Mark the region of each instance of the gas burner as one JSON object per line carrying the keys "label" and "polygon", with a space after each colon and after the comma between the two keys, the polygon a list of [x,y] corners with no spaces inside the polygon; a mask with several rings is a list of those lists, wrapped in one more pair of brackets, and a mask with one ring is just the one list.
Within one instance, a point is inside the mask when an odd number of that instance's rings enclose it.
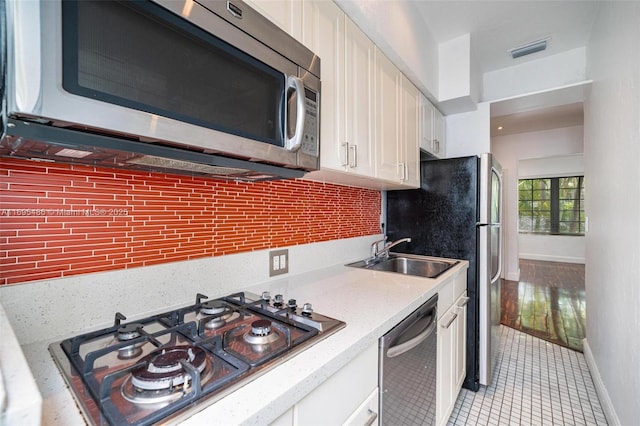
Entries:
{"label": "gas burner", "polygon": [[129,401],[135,403],[156,403],[172,401],[189,392],[189,385],[191,381],[191,375],[184,369],[181,360],[190,364],[201,374],[201,384],[212,374],[209,360],[205,351],[201,348],[188,345],[159,349],[140,360],[147,364],[133,371],[122,386],[122,395]]}
{"label": "gas burner", "polygon": [[202,314],[209,315],[213,315],[223,313],[227,309],[224,303],[220,300],[210,300],[203,303],[200,311]]}
{"label": "gas burner", "polygon": [[121,341],[125,341],[132,340],[140,336],[140,331],[143,327],[143,325],[139,323],[130,323],[121,326],[117,331],[117,338]]}
{"label": "gas burner", "polygon": [[212,316],[212,318],[205,318],[204,329],[209,331],[216,330],[237,319],[240,318],[240,314],[230,308],[221,301],[219,300],[212,300],[203,303],[199,313],[202,315]]}
{"label": "gas burner", "polygon": [[271,321],[262,319],[263,320],[257,320],[251,323],[251,331],[245,333],[243,337],[246,342],[255,345],[262,345],[271,343],[279,339],[279,334],[272,330],[272,325]]}
{"label": "gas burner", "polygon": [[[143,327],[143,325],[139,323],[132,323],[121,326],[117,331],[117,341],[124,342],[138,338],[141,334],[140,331]],[[143,353],[142,347],[144,342],[141,343],[130,345],[119,349],[117,357],[122,360],[126,360],[135,358],[139,356]]]}

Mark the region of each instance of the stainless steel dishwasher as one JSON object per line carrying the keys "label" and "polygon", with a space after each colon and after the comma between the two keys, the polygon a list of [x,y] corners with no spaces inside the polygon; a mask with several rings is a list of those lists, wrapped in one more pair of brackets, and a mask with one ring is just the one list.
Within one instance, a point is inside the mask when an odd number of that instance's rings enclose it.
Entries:
{"label": "stainless steel dishwasher", "polygon": [[436,383],[437,345],[436,332],[438,295],[436,294],[381,338],[379,342],[380,425],[435,425],[436,417]]}

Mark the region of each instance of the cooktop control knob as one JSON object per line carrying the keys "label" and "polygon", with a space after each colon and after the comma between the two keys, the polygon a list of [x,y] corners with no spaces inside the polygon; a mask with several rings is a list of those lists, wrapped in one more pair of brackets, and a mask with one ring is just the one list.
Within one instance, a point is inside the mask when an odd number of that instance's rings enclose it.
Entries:
{"label": "cooktop control knob", "polygon": [[313,312],[312,304],[310,303],[304,303],[302,309],[302,314],[306,316],[310,316]]}
{"label": "cooktop control knob", "polygon": [[263,291],[261,297],[261,299],[267,301],[268,303],[271,299],[270,292],[268,291]]}
{"label": "cooktop control knob", "polygon": [[297,303],[296,299],[289,299],[288,303],[288,307],[291,309],[296,309],[297,305]]}
{"label": "cooktop control knob", "polygon": [[276,294],[274,300],[274,306],[277,307],[282,307],[284,303],[284,299],[282,294]]}

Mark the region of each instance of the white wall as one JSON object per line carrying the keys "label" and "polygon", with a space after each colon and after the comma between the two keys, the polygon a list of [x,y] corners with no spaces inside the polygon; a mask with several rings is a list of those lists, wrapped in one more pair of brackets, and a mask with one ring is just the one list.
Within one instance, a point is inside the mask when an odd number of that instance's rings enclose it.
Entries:
{"label": "white wall", "polygon": [[586,80],[586,49],[582,47],[565,52],[491,72],[485,73],[483,77],[483,86],[482,101],[492,101],[563,86]]}
{"label": "white wall", "polygon": [[585,264],[585,237],[581,236],[568,236],[531,234],[519,234],[517,239],[519,258],[526,259],[556,262],[575,263]]}
{"label": "white wall", "polygon": [[640,50],[637,45],[640,38],[640,1],[628,2],[604,2],[592,33],[587,52],[589,78],[593,80],[592,90],[585,105],[585,172],[589,181],[586,188],[586,204],[589,226],[586,238],[586,274],[587,340],[585,352],[610,424],[632,425],[640,422],[640,179]]}
{"label": "white wall", "polygon": [[[518,205],[517,182],[519,175],[518,170],[520,160],[537,158],[563,156],[570,154],[578,154],[583,152],[583,126],[565,128],[496,137],[491,139],[491,151],[500,163],[505,173],[504,216],[503,226],[505,239],[505,272],[504,277],[509,280],[519,281],[519,271],[518,260],[520,252],[518,228]],[[543,252],[537,251],[529,254],[533,258],[537,252],[541,259],[551,260],[557,252]],[[569,257],[579,257],[580,249],[584,253],[584,248],[577,247]],[[572,240],[569,244],[574,244],[577,240],[585,241],[580,237],[563,237],[557,238],[568,238]],[[568,261],[571,259],[555,257],[555,261]],[[526,250],[533,250],[537,247],[531,244]]]}
{"label": "white wall", "polygon": [[482,103],[477,105],[477,110],[469,112],[448,115],[445,117],[446,121],[446,144],[445,153],[447,158],[452,158],[464,156],[477,155],[490,151],[491,146],[490,131],[490,103]]}

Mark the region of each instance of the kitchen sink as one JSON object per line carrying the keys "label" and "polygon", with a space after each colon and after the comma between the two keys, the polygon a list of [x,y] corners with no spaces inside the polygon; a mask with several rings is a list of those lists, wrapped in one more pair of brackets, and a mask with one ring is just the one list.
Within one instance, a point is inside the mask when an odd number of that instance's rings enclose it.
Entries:
{"label": "kitchen sink", "polygon": [[435,278],[449,269],[459,263],[459,261],[430,258],[424,256],[394,253],[391,253],[388,258],[376,259],[367,259],[348,264],[345,266],[388,272],[398,273],[429,278]]}

